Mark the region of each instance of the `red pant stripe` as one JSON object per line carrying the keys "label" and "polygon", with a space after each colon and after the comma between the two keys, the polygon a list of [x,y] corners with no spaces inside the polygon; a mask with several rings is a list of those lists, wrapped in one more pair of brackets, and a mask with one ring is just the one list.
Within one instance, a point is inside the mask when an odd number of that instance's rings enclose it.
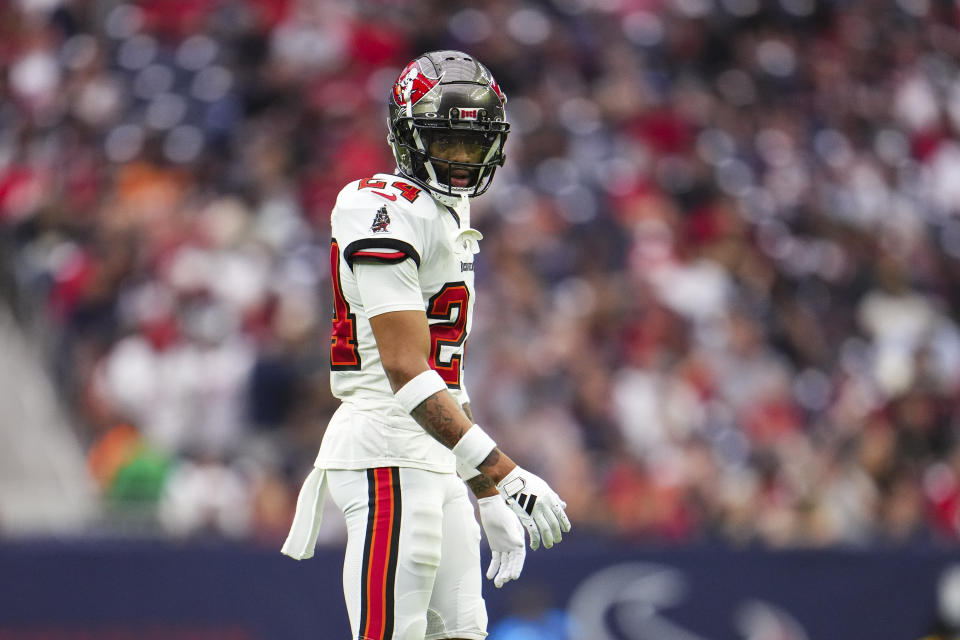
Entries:
{"label": "red pant stripe", "polygon": [[369,494],[370,498],[363,574],[364,579],[362,587],[364,596],[361,606],[361,636],[368,640],[389,640],[393,634],[394,587],[397,557],[397,546],[399,537],[400,505],[399,468],[377,468],[368,470]]}

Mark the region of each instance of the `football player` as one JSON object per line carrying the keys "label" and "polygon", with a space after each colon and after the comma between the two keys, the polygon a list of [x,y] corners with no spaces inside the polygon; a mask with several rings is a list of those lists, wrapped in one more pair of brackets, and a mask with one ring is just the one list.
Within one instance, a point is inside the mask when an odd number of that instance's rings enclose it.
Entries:
{"label": "football player", "polygon": [[497,586],[519,577],[525,557],[524,526],[532,549],[553,547],[570,528],[564,503],[544,480],[515,464],[473,420],[463,376],[464,345],[471,328],[475,296],[473,268],[482,235],[470,226],[470,198],[485,193],[503,159],[509,127],[505,115],[506,98],[487,68],[462,51],[434,51],[420,56],[402,69],[389,98],[388,142],[398,165],[395,172],[374,175],[348,184],[340,193],[331,217],[332,235],[330,261],[334,301],[331,347],[331,388],[341,404],[327,427],[315,465],[302,487],[293,526],[282,552],[298,559],[312,556],[325,494],[328,490],[347,520],[348,537],[342,581],[354,640],[480,640],[486,636],[487,617],[481,591],[479,528],[461,477],[477,496],[481,522],[494,556],[486,574]]}

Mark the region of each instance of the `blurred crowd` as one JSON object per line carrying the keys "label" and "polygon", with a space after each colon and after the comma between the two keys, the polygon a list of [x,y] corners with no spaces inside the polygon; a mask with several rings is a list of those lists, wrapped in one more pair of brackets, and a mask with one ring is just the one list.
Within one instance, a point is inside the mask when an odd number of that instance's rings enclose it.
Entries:
{"label": "blurred crowd", "polygon": [[668,543],[723,541],[771,546],[901,544],[957,540],[960,530],[960,8],[945,0],[495,0],[479,3],[372,0],[14,0],[0,4],[0,236],[14,284],[5,293],[47,340],[51,366],[104,497],[108,526],[175,535],[216,534],[274,544],[286,533],[298,489],[336,403],[328,389],[329,211],[342,185],[394,166],[385,141],[386,98],[399,68],[421,51],[450,47],[471,52],[491,68],[509,98],[507,160],[488,194],[474,201],[474,225],[482,231],[476,321],[465,362],[474,415],[511,455],[543,476],[566,498],[575,527],[633,541]]}

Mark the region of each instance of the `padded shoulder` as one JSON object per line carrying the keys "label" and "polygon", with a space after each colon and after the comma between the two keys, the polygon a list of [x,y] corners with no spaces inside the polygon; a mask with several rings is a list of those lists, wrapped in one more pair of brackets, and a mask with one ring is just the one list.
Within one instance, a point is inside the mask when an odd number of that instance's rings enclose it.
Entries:
{"label": "padded shoulder", "polygon": [[355,259],[389,262],[396,262],[411,258],[419,266],[424,247],[425,227],[431,215],[436,217],[436,206],[429,193],[396,176],[385,174],[378,174],[372,178],[351,182],[341,191],[331,217],[332,235],[343,249],[345,260],[352,266]]}
{"label": "padded shoulder", "polygon": [[429,219],[437,216],[437,205],[428,191],[414,184],[405,177],[389,174],[377,174],[373,177],[350,182],[338,193],[337,206],[343,208],[366,207],[373,205],[379,206],[385,203],[390,203],[390,209],[408,216]]}

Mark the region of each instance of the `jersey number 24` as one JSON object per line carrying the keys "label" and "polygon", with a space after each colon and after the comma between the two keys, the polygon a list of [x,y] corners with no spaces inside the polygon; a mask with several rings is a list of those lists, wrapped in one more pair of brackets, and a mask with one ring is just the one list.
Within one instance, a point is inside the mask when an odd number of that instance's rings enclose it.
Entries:
{"label": "jersey number 24", "polygon": [[[426,311],[428,319],[438,321],[430,325],[430,349],[429,364],[442,378],[450,388],[461,388],[461,354],[456,354],[446,359],[442,357],[441,348],[445,346],[458,347],[464,343],[467,334],[466,330],[469,290],[464,282],[446,283],[438,293],[430,298]],[[333,311],[330,355],[331,371],[361,370],[361,362],[357,337],[357,320],[342,292],[339,269],[340,249],[334,240],[331,244],[330,264],[333,293]]]}

